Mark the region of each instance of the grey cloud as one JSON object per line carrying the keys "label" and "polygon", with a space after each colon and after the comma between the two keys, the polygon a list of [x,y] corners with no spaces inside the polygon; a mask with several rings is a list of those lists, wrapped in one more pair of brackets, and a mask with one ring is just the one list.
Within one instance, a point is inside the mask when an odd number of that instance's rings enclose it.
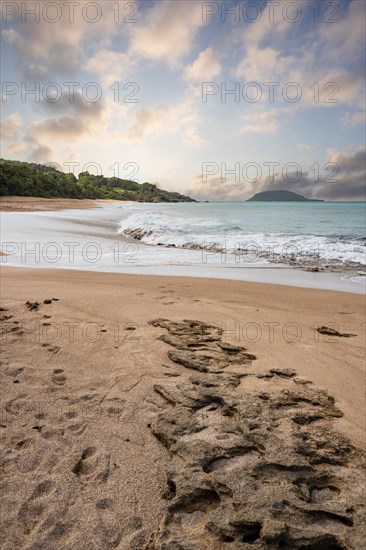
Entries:
{"label": "grey cloud", "polygon": [[313,175],[304,171],[296,182],[290,182],[298,175],[294,172],[288,174],[286,178],[281,174],[274,174],[273,178],[266,177],[255,183],[244,182],[236,183],[232,180],[222,182],[220,176],[208,177],[205,184],[200,174],[195,177],[193,187],[187,191],[187,194],[200,200],[246,200],[256,193],[271,190],[286,189],[303,195],[309,198],[329,200],[365,200],[366,178],[365,148],[361,148],[351,154],[346,154],[338,152],[330,151],[328,160],[338,167],[338,173],[331,175],[329,171],[319,174],[319,181],[314,181]]}
{"label": "grey cloud", "polygon": [[28,156],[28,160],[32,162],[39,162],[44,163],[50,161],[54,161],[55,157],[53,150],[49,147],[45,145],[36,145],[31,151]]}
{"label": "grey cloud", "polygon": [[91,132],[93,128],[98,127],[102,124],[107,111],[103,101],[93,102],[86,102],[79,91],[74,97],[74,101],[70,103],[68,94],[64,94],[59,102],[51,103],[44,101],[40,104],[40,108],[46,112],[52,112],[52,114],[61,116],[33,122],[29,126],[28,131],[31,136],[36,139],[53,139],[77,141],[81,137]]}
{"label": "grey cloud", "polygon": [[36,104],[37,110],[55,115],[73,115],[91,117],[99,117],[104,109],[104,101],[101,99],[97,101],[92,101],[88,100],[88,93],[89,93],[91,98],[96,93],[96,89],[94,88],[89,90],[91,92],[84,92],[79,89],[75,89],[75,91],[63,89],[60,97],[54,101],[50,101],[46,99],[42,99],[40,103]]}
{"label": "grey cloud", "polygon": [[[67,2],[35,2],[26,0],[22,2],[14,2],[18,7],[18,12],[4,23],[3,38],[12,45],[16,55],[17,63],[23,75],[30,80],[49,79],[51,74],[71,74],[79,72],[82,61],[86,59],[88,53],[95,51],[109,44],[112,35],[117,32],[128,32],[122,25],[115,25],[113,14],[109,9],[111,4],[102,2],[95,3],[100,11],[99,21],[94,23],[89,20],[99,15],[85,12],[83,2],[76,3],[73,17],[72,11]],[[34,15],[24,15],[27,11],[36,9],[40,20],[35,19]],[[59,4],[59,18],[57,21],[57,13],[49,6]]]}

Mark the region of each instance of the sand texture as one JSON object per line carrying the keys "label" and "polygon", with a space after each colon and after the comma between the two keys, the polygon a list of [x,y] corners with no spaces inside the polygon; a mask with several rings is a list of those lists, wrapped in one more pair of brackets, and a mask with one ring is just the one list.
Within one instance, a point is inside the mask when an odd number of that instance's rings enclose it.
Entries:
{"label": "sand texture", "polygon": [[363,548],[364,474],[363,449],[365,428],[364,298],[360,295],[230,281],[163,277],[131,276],[56,270],[6,268],[2,269],[1,291],[2,479],[1,533],[3,549],[146,549],[175,550],[297,549],[334,550]]}

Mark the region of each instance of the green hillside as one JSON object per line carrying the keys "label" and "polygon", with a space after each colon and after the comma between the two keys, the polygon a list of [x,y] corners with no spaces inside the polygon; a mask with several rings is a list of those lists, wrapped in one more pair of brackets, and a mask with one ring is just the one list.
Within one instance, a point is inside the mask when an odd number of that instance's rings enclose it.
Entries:
{"label": "green hillside", "polygon": [[171,192],[160,189],[155,185],[147,182],[140,184],[136,182],[113,177],[96,176],[86,172],[80,173],[78,179],[72,174],[59,171],[52,167],[39,164],[0,159],[0,196],[28,196],[48,198],[106,199],[139,201],[148,202],[196,202],[192,199],[176,192]]}
{"label": "green hillside", "polygon": [[303,196],[293,192],[286,190],[274,190],[257,193],[247,201],[268,202],[323,202],[316,199],[309,199]]}

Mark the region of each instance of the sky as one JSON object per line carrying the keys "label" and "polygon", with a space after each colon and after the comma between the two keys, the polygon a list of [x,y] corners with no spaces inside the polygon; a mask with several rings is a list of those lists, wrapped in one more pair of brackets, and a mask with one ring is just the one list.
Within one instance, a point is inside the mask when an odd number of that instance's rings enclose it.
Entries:
{"label": "sky", "polygon": [[64,171],[97,173],[156,184],[161,188],[181,192],[202,200],[244,200],[258,192],[274,189],[287,189],[309,197],[333,200],[365,200],[365,2],[361,0],[337,0],[330,2],[309,0],[245,1],[158,0],[42,1],[2,1],[1,62],[1,157],[53,165]]}

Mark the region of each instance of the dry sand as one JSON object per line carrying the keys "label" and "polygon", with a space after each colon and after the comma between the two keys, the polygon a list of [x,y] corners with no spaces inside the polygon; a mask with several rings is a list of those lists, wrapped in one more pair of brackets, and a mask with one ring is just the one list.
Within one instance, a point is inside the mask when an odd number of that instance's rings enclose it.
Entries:
{"label": "dry sand", "polygon": [[97,207],[97,201],[86,199],[75,199],[53,198],[52,199],[35,197],[13,196],[0,196],[0,211],[11,212],[42,211],[53,211],[65,209],[85,209]]}
{"label": "dry sand", "polygon": [[[2,533],[4,549],[143,549],[149,542],[149,548],[182,549],[299,548],[336,549],[361,547],[360,498],[354,488],[363,484],[357,448],[363,447],[365,431],[365,299],[360,295],[231,281],[185,278],[131,276],[56,270],[6,268],[2,269],[1,312],[3,337],[1,362],[2,404]],[[267,487],[271,471],[271,487],[286,492],[286,499],[272,493],[256,498],[249,509],[242,510],[231,484],[244,472],[251,476],[245,490]],[[315,329],[323,325],[354,336],[346,337],[321,334]],[[205,325],[184,325],[184,318],[212,324],[225,332],[208,327],[206,339]],[[219,345],[221,341],[246,348],[246,352]],[[299,437],[308,439],[302,451],[293,442]],[[197,427],[198,410],[205,412],[204,425]],[[148,323],[158,318],[178,322],[174,324]],[[251,500],[242,493],[241,502]],[[251,423],[244,418],[253,414]]]}

